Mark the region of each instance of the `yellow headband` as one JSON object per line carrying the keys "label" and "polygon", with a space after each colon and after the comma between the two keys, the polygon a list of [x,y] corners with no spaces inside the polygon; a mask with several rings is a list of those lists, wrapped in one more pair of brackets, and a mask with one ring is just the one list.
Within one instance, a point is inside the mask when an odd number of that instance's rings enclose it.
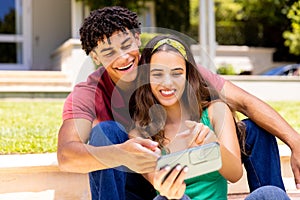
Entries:
{"label": "yellow headband", "polygon": [[158,42],[157,43],[153,48],[152,53],[158,48],[164,44],[167,44],[173,47],[178,50],[183,57],[187,60],[186,50],[185,49],[183,45],[179,42],[173,39],[167,38],[162,40],[161,40]]}

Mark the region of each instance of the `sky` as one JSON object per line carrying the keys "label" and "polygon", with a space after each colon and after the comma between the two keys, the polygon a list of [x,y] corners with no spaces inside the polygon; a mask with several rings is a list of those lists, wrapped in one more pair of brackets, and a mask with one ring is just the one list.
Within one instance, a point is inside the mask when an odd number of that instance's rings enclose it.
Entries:
{"label": "sky", "polygon": [[0,19],[2,20],[7,13],[9,12],[10,8],[14,8],[15,6],[15,0],[0,0]]}

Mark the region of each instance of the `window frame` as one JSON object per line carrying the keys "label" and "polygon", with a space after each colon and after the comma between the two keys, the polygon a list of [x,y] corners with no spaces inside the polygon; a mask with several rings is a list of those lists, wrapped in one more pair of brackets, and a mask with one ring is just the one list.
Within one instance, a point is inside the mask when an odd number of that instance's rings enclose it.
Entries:
{"label": "window frame", "polygon": [[[17,27],[21,27],[23,29],[16,32],[18,33],[14,34],[0,34],[0,43],[18,43],[21,45],[17,45],[17,53],[17,63],[0,63],[0,70],[28,70],[31,68],[32,64],[32,0],[15,0],[16,16],[16,23],[21,23],[17,25]],[[18,14],[22,13],[22,18],[19,18]],[[17,20],[22,19],[19,21]]]}

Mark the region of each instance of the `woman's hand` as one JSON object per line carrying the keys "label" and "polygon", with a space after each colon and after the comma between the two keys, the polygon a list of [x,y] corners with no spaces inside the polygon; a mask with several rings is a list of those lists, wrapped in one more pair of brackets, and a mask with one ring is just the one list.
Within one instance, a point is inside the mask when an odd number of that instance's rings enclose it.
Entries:
{"label": "woman's hand", "polygon": [[174,152],[178,151],[197,146],[201,145],[205,143],[216,141],[217,139],[214,132],[210,130],[210,128],[202,123],[197,122],[188,120],[186,121],[185,122],[186,126],[188,129],[182,132],[176,134],[175,138],[173,138],[167,146],[170,152]]}
{"label": "woman's hand", "polygon": [[217,140],[217,138],[214,132],[207,126],[202,123],[197,122],[188,120],[186,120],[185,123],[186,125],[190,130],[191,131],[194,138],[192,141],[191,147],[196,146],[198,146],[207,143],[212,142]]}
{"label": "woman's hand", "polygon": [[155,171],[153,179],[153,185],[155,189],[159,192],[161,196],[164,196],[169,199],[180,199],[184,194],[186,187],[184,180],[188,170],[187,166],[183,168],[179,165],[178,165],[172,169],[168,166],[167,166],[162,169],[158,171]]}

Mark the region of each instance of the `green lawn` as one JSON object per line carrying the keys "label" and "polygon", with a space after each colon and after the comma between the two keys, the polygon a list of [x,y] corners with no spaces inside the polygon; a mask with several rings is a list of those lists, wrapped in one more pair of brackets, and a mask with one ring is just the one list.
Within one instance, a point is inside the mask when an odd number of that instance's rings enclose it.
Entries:
{"label": "green lawn", "polygon": [[269,102],[270,105],[281,114],[298,133],[300,133],[300,102]]}
{"label": "green lawn", "polygon": [[0,154],[29,153],[33,153],[56,152],[57,136],[59,128],[62,122],[61,116],[63,104],[63,101],[47,102],[0,102]]}
{"label": "green lawn", "polygon": [[[0,101],[0,154],[11,154],[56,152],[57,137],[58,131],[61,124],[61,116],[63,104],[63,101],[47,102],[12,102]],[[300,102],[269,102],[271,106],[275,108],[300,134]]]}

